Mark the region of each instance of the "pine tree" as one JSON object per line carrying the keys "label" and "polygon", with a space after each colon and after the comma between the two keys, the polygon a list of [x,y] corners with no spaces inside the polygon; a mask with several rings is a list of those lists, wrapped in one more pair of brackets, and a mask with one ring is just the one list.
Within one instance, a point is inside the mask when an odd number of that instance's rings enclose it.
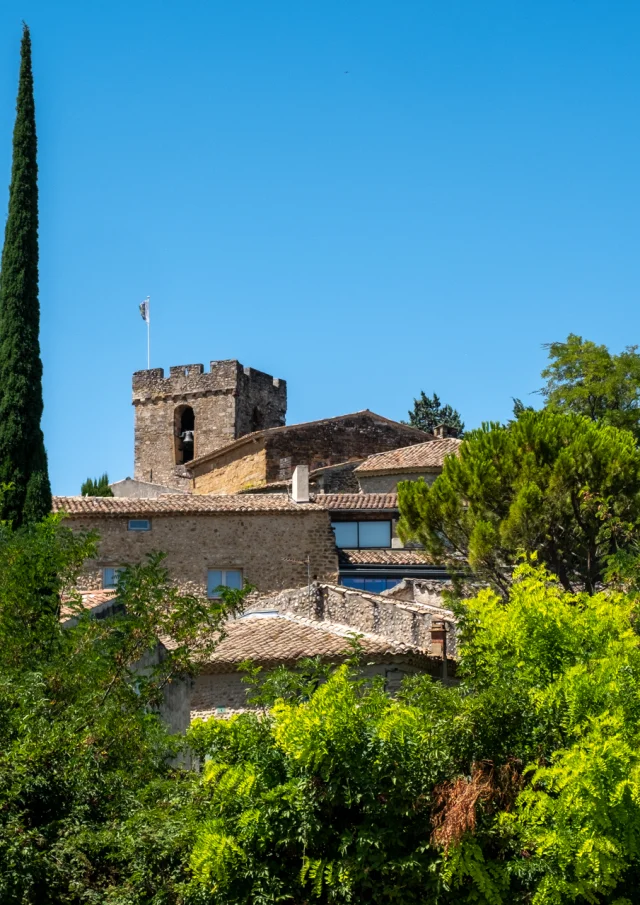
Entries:
{"label": "pine tree", "polygon": [[41,422],[43,407],[42,384],[42,366],[39,341],[38,244],[37,145],[29,28],[24,24],[21,48],[21,62],[13,142],[13,158],[8,211],[0,273],[0,483],[11,484],[11,490],[3,496],[0,506],[0,518],[10,519],[16,527],[41,518],[51,510],[51,492]]}
{"label": "pine tree", "polygon": [[408,424],[431,434],[438,425],[443,424],[456,430],[458,436],[462,437],[464,430],[464,423],[458,411],[454,409],[449,405],[442,405],[437,394],[433,393],[433,397],[428,397],[422,389],[420,397],[414,399],[414,408],[408,412],[409,418]]}

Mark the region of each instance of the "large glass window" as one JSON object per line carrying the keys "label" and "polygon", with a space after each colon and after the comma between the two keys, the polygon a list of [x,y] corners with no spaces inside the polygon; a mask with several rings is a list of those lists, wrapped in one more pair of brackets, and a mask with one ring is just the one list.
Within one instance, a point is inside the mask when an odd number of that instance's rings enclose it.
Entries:
{"label": "large glass window", "polygon": [[396,586],[402,579],[399,578],[371,577],[366,578],[353,576],[346,576],[341,578],[341,584],[346,587],[376,593],[380,593],[383,591]]}
{"label": "large glass window", "polygon": [[334,531],[336,544],[338,548],[353,549],[358,547],[358,522],[337,522],[332,525]]}
{"label": "large glass window", "polygon": [[359,529],[359,547],[364,548],[387,548],[391,546],[391,521],[364,521],[358,523]]}
{"label": "large glass window", "polygon": [[207,594],[209,598],[220,598],[220,587],[226,587],[232,589],[241,590],[243,586],[242,570],[234,569],[212,569],[208,571]]}
{"label": "large glass window", "polygon": [[332,522],[337,547],[344,549],[373,548],[391,548],[391,520],[383,521]]}

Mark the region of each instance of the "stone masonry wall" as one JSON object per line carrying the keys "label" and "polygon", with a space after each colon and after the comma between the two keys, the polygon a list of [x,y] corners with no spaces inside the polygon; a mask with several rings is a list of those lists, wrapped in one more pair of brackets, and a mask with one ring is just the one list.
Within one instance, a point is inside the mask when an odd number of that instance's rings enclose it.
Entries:
{"label": "stone masonry wall", "polygon": [[308,509],[298,511],[252,512],[235,513],[229,512],[151,516],[152,529],[147,532],[127,531],[128,518],[75,517],[67,522],[73,529],[95,529],[101,536],[97,558],[88,562],[78,584],[81,590],[102,587],[102,568],[141,562],[151,551],[164,551],[167,555],[165,562],[177,585],[187,593],[206,594],[207,569],[229,568],[242,569],[246,580],[262,591],[272,591],[307,584],[306,556],[310,555],[311,576],[335,581],[338,569],[334,540],[326,512]]}
{"label": "stone masonry wall", "polygon": [[[284,613],[289,612],[303,618],[321,622],[325,621],[348,627],[356,631],[380,635],[392,641],[413,645],[428,651],[431,646],[431,627],[433,619],[444,620],[451,624],[451,639],[448,648],[451,655],[455,652],[454,616],[452,612],[441,605],[443,601],[434,594],[425,602],[401,601],[392,597],[368,593],[329,584],[318,583],[311,586],[311,595],[306,587],[287,591],[268,597],[268,606]],[[247,610],[264,608],[266,600],[258,598]]]}
{"label": "stone masonry wall", "polygon": [[267,482],[289,479],[298,464],[308,464],[310,471],[323,467],[346,462],[351,459],[362,459],[375,453],[424,442],[424,434],[414,429],[397,423],[375,418],[371,413],[361,412],[346,418],[329,419],[313,423],[291,426],[285,431],[273,433],[267,440]]}
{"label": "stone masonry wall", "polygon": [[247,447],[251,451],[243,457],[239,458],[232,454],[217,460],[221,464],[215,470],[193,477],[193,488],[196,493],[228,493],[230,488],[240,491],[262,486],[265,482],[266,470],[266,453],[263,442]]}
{"label": "stone masonry wall", "polygon": [[183,466],[176,465],[176,410],[182,406],[190,406],[195,413],[194,456],[198,457],[233,441],[243,434],[255,429],[256,421],[264,428],[283,425],[286,412],[286,382],[250,368],[244,368],[237,360],[210,362],[210,371],[205,374],[203,364],[173,366],[167,379],[162,368],[136,372],[133,376],[133,402],[135,409],[134,447],[135,467],[134,475],[137,480],[162,484],[181,489],[190,489],[190,477]]}
{"label": "stone masonry wall", "polygon": [[[191,719],[212,717],[227,717],[235,713],[248,709],[247,698],[247,685],[242,682],[242,674],[236,672],[216,674],[200,674],[195,680],[191,696]],[[388,663],[371,664],[364,667],[363,674],[366,678],[383,675],[386,687],[392,695],[397,692],[404,677],[421,671],[409,663],[403,661],[401,657],[390,657]]]}
{"label": "stone masonry wall", "polygon": [[392,493],[396,492],[398,483],[402,481],[415,481],[423,477],[428,484],[432,484],[438,475],[434,472],[426,473],[415,472],[417,473],[402,473],[378,475],[374,474],[362,474],[358,476],[358,479],[361,490],[365,493]]}
{"label": "stone masonry wall", "polygon": [[[289,426],[281,431],[268,432],[256,441],[263,444],[266,451],[266,464],[261,483],[266,484],[290,480],[294,469],[299,464],[307,464],[311,470],[346,463],[350,460],[361,460],[374,453],[423,442],[425,434],[415,429],[376,417],[367,411],[346,417]],[[255,448],[251,440],[198,465],[193,468],[193,487],[196,493],[213,492],[234,493],[247,489],[248,483],[257,488],[261,485],[254,481],[253,474],[249,479],[239,463],[248,456],[253,456]]]}

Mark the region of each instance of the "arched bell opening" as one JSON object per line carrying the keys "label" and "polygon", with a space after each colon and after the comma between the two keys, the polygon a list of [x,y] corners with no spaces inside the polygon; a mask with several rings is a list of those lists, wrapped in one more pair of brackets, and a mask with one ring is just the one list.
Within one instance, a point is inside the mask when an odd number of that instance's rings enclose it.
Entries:
{"label": "arched bell opening", "polygon": [[262,414],[258,407],[254,406],[252,413],[251,422],[251,432],[262,430],[264,426],[264,419]]}
{"label": "arched bell opening", "polygon": [[174,429],[175,461],[177,465],[184,464],[190,461],[194,458],[195,446],[195,418],[193,409],[189,406],[183,405],[176,408],[174,415]]}

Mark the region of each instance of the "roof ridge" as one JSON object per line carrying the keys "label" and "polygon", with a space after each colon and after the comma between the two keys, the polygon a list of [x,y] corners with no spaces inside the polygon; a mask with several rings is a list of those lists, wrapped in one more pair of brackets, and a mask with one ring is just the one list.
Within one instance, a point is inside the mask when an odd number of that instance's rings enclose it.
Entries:
{"label": "roof ridge", "polygon": [[229,443],[192,460],[184,466],[189,470],[209,460],[262,437],[271,435],[275,433],[322,423],[334,422],[360,415],[368,414],[379,420],[396,425],[400,425],[405,429],[419,433],[426,433],[419,429],[395,420],[387,418],[369,409],[363,409],[337,416],[333,416],[269,428],[265,428],[245,434]]}

